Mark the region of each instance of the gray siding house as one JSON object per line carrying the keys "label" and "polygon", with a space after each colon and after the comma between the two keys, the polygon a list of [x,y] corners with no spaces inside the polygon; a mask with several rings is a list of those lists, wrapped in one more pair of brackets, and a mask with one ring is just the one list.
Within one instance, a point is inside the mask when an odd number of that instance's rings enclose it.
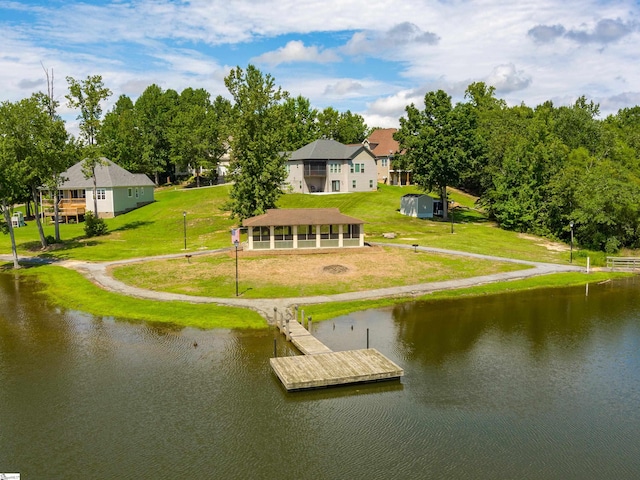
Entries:
{"label": "gray siding house", "polygon": [[[155,184],[144,174],[133,174],[105,158],[101,158],[103,164],[96,167],[98,217],[109,218],[134,209],[154,201],[154,192]],[[78,208],[84,211],[93,211],[94,207],[93,196],[93,178],[86,178],[82,171],[82,162],[78,162],[62,174],[64,181],[59,188],[61,197],[59,202],[63,209]]]}
{"label": "gray siding house", "polygon": [[289,186],[290,191],[295,193],[340,192],[358,192],[375,191],[377,187],[377,177],[375,157],[370,150],[362,145],[345,145],[333,140],[322,139],[313,142],[291,153],[286,163],[287,175],[286,182]]}

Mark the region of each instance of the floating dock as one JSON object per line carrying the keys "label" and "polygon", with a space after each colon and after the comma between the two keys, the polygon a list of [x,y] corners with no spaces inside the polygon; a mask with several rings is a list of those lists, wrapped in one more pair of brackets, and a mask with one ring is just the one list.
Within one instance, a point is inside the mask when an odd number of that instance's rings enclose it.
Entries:
{"label": "floating dock", "polygon": [[287,390],[291,391],[359,383],[392,380],[397,379],[404,375],[404,370],[375,349],[368,349],[334,352],[317,339],[298,322],[296,320],[278,323],[278,327],[285,336],[305,355],[270,358],[270,365]]}

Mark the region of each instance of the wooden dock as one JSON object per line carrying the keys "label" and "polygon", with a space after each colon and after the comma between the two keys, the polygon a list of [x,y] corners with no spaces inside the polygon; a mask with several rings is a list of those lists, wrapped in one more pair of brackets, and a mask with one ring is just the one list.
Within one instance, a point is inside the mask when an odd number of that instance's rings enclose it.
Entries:
{"label": "wooden dock", "polygon": [[289,391],[397,379],[404,375],[403,369],[373,348],[338,352],[334,352],[317,339],[295,319],[288,322],[279,322],[278,327],[287,337],[304,355],[270,358],[270,365],[286,389]]}

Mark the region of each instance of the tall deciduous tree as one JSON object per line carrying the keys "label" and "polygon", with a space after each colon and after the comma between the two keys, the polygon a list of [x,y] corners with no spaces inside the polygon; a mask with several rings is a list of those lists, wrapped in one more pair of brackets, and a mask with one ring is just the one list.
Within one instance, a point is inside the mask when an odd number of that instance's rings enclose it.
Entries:
{"label": "tall deciduous tree", "polygon": [[25,165],[18,161],[17,148],[17,140],[14,135],[15,118],[17,114],[16,105],[9,102],[3,102],[0,106],[0,208],[4,221],[1,227],[3,232],[10,235],[14,269],[20,268],[11,217],[11,209],[24,187],[24,174],[23,169]]}
{"label": "tall deciduous tree", "polygon": [[142,139],[142,154],[143,172],[153,176],[156,184],[160,184],[160,174],[171,174],[173,168],[170,162],[170,145],[168,137],[173,118],[176,112],[179,96],[175,90],[163,91],[157,84],[151,84],[134,103]]}
{"label": "tall deciduous tree", "polygon": [[81,136],[85,142],[86,157],[84,161],[82,170],[86,178],[93,178],[94,215],[98,216],[97,195],[97,188],[95,170],[101,163],[99,150],[97,144],[97,137],[101,125],[102,109],[101,102],[107,99],[112,93],[104,84],[101,75],[89,76],[80,82],[71,77],[66,77],[69,85],[69,93],[66,97],[70,108],[77,108],[81,110],[77,118],[80,122],[80,128]]}
{"label": "tall deciduous tree", "polygon": [[142,161],[142,138],[134,105],[130,98],[121,94],[112,110],[105,115],[102,126],[98,133],[98,142],[104,155],[117,164],[129,171],[139,173],[145,173]]}
{"label": "tall deciduous tree", "polygon": [[228,133],[227,124],[230,119],[231,106],[229,101],[219,96],[212,103],[208,92],[202,89],[195,90],[188,87],[181,94],[177,111],[168,134],[171,147],[171,159],[178,166],[182,168],[190,167],[194,170],[196,177],[196,185],[200,187],[200,176],[203,169],[214,170],[228,146]]}
{"label": "tall deciduous tree", "polygon": [[287,98],[282,106],[283,112],[283,119],[282,132],[284,136],[285,146],[285,151],[295,151],[319,138],[317,121],[318,113],[316,109],[311,108],[310,101],[302,95],[294,98]]}
{"label": "tall deciduous tree", "polygon": [[284,144],[280,130],[282,115],[281,103],[289,95],[280,88],[276,87],[274,78],[269,75],[263,75],[254,65],[249,65],[245,71],[239,67],[231,71],[225,79],[225,83],[234,100],[234,120],[231,132],[231,179],[234,183],[231,191],[230,208],[233,217],[244,219],[264,212],[269,208],[273,208],[282,192],[281,186],[286,177],[285,158],[282,154]]}
{"label": "tall deciduous tree", "polygon": [[400,118],[400,128],[394,137],[399,143],[400,150],[404,150],[414,175],[414,181],[426,192],[436,189],[443,203],[443,218],[448,219],[447,196],[447,186],[457,185],[467,153],[467,138],[469,134],[469,128],[464,114],[452,107],[451,97],[441,90],[426,93],[424,100],[424,110],[420,110],[413,104],[406,107],[406,117]]}

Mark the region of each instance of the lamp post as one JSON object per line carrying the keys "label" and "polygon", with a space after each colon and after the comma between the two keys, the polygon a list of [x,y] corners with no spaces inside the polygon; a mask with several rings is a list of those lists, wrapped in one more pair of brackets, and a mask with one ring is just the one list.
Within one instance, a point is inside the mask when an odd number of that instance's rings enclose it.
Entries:
{"label": "lamp post", "polygon": [[451,224],[451,234],[455,233],[454,232],[454,226],[453,207],[453,200],[449,201],[450,205],[449,214],[450,214]]}
{"label": "lamp post", "polygon": [[187,247],[186,220],[186,211],[183,211],[183,222],[184,240],[184,249],[186,252]]}
{"label": "lamp post", "polygon": [[239,243],[236,239],[236,241],[234,241],[235,251],[235,290],[236,296],[237,298],[239,294],[238,285],[238,247]]}
{"label": "lamp post", "polygon": [[570,263],[572,263],[572,256],[574,236],[574,222],[572,221],[571,220],[569,225],[570,227]]}

